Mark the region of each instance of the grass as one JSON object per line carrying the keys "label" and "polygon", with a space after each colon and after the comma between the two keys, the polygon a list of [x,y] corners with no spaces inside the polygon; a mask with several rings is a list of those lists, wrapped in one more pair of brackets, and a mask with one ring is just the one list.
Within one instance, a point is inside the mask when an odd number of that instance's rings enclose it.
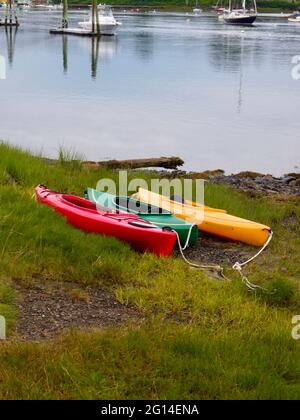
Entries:
{"label": "grass", "polygon": [[[137,253],[115,239],[85,234],[66,225],[63,219],[48,208],[37,204],[32,197],[35,184],[43,183],[54,189],[82,195],[86,185],[94,186],[101,177],[118,179],[118,172],[104,170],[89,171],[80,164],[81,157],[61,150],[59,162],[52,164],[21,150],[0,143],[0,314],[7,318],[10,341],[0,344],[0,398],[19,399],[163,398],[178,399],[300,399],[300,376],[299,343],[291,339],[292,317],[300,313],[299,294],[300,215],[299,204],[295,201],[281,201],[270,198],[252,198],[224,186],[206,184],[206,205],[227,208],[231,213],[271,225],[275,234],[271,249],[246,270],[252,281],[271,289],[276,288],[276,294],[248,293],[236,274],[227,267],[227,274],[233,281],[224,282],[209,278],[201,271],[189,269],[182,261],[174,257],[160,259],[152,255]],[[135,305],[148,319],[140,324],[130,322],[122,326],[90,332],[69,331],[55,339],[37,343],[17,342],[14,336],[14,326],[18,319],[13,281],[30,287],[36,277],[43,281],[72,282],[82,285],[100,286],[112,291],[121,303]],[[129,180],[136,176],[149,180],[153,175],[150,171],[140,172],[129,172]],[[76,156],[76,163],[69,162]]]}
{"label": "grass", "polygon": [[[146,6],[166,10],[191,11],[196,5],[196,0],[164,0],[166,1],[158,0],[110,0],[110,6],[118,5],[141,7]],[[260,11],[280,11],[284,10],[289,11],[293,11],[299,9],[300,4],[297,0],[293,2],[288,0],[258,0],[257,4]],[[209,10],[217,4],[217,0],[198,0],[198,7]],[[90,0],[72,0],[68,2],[70,5],[83,4],[90,4]]]}

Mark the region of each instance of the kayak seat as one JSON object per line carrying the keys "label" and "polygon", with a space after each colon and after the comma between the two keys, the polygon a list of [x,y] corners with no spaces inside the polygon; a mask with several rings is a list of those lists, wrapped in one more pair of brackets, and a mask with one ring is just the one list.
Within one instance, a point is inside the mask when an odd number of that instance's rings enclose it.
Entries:
{"label": "kayak seat", "polygon": [[136,200],[133,199],[129,197],[116,197],[115,202],[118,207],[122,209],[124,209],[130,212],[138,214],[150,214],[148,215],[155,214],[159,214],[159,215],[163,214],[167,215],[171,213],[166,210],[153,205]]}
{"label": "kayak seat", "polygon": [[97,210],[96,205],[92,202],[83,198],[79,197],[72,196],[68,195],[62,195],[63,200],[69,203],[82,208],[87,209],[93,210]]}

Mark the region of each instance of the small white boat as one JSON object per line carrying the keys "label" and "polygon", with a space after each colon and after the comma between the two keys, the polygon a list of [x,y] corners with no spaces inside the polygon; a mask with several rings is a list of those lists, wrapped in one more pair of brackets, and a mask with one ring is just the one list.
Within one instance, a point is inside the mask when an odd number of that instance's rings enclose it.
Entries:
{"label": "small white boat", "polygon": [[[118,27],[118,26],[122,24],[116,20],[113,14],[112,10],[110,6],[103,5],[99,5],[98,7],[99,19],[100,31],[101,35],[113,35],[115,34]],[[87,20],[82,22],[78,23],[79,27],[85,30],[92,31],[92,13],[90,12]]]}
{"label": "small white boat", "polygon": [[35,4],[34,7],[42,10],[54,11],[61,10],[63,9],[63,5],[62,3],[58,4],[47,3],[45,4]]}
{"label": "small white boat", "polygon": [[193,12],[194,14],[198,14],[202,13],[202,11],[198,6],[198,0],[196,0],[195,9],[194,7]]}
{"label": "small white boat", "polygon": [[300,12],[298,12],[294,14],[290,17],[288,19],[289,22],[298,23],[300,23]]}
{"label": "small white boat", "polygon": [[27,1],[18,1],[17,3],[17,7],[20,9],[24,10],[26,9],[30,9],[32,6],[31,2]]}

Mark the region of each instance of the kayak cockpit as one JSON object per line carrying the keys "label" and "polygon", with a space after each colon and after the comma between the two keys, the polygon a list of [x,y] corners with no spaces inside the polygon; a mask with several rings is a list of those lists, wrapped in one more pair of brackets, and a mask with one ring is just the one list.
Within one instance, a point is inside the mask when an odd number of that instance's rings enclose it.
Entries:
{"label": "kayak cockpit", "polygon": [[63,201],[74,206],[79,207],[85,210],[90,210],[97,211],[97,207],[96,204],[90,201],[83,198],[69,195],[64,194],[63,193],[61,197]]}
{"label": "kayak cockpit", "polygon": [[132,198],[124,196],[117,196],[113,198],[113,203],[117,209],[131,213],[142,215],[171,215],[171,213],[165,209],[161,208],[160,207],[136,200]]}

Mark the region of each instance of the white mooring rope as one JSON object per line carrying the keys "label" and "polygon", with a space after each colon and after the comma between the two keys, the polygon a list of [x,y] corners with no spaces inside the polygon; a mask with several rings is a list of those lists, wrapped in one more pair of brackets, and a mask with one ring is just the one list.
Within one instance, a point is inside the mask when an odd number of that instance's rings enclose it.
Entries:
{"label": "white mooring rope", "polygon": [[[243,273],[242,268],[253,261],[262,254],[264,250],[268,247],[273,237],[273,232],[271,231],[268,239],[259,252],[252,257],[246,261],[242,263],[237,262],[233,265],[232,269],[238,271],[244,284],[245,284],[249,291],[262,290],[268,293],[274,293],[260,286],[254,284],[249,281],[247,277]],[[179,236],[177,232],[173,230],[176,234],[179,248],[182,257],[184,261],[192,267],[195,268],[212,270],[216,271],[219,275],[225,279],[227,279],[224,274],[224,270],[221,266],[217,265],[205,265],[193,263],[188,260],[185,256],[183,252],[188,246],[192,230],[195,225],[191,225],[187,238],[185,245],[182,248]]]}
{"label": "white mooring rope", "polygon": [[216,271],[222,278],[226,279],[225,275],[224,274],[224,270],[221,266],[217,265],[209,265],[197,264],[190,261],[186,258],[183,252],[189,245],[190,238],[192,230],[197,225],[193,224],[192,224],[189,230],[189,231],[185,245],[182,248],[180,240],[179,235],[175,230],[172,231],[176,234],[177,238],[178,246],[182,257],[185,262],[192,267],[195,268],[203,269],[212,270]]}
{"label": "white mooring rope", "polygon": [[273,232],[271,231],[268,239],[266,242],[256,255],[249,259],[243,263],[236,262],[233,266],[232,268],[237,271],[240,275],[243,282],[247,287],[249,291],[262,290],[265,292],[270,293],[274,293],[275,291],[270,292],[270,291],[260,286],[254,284],[249,281],[247,277],[243,274],[243,272],[242,268],[250,263],[260,256],[269,245],[273,237]]}

